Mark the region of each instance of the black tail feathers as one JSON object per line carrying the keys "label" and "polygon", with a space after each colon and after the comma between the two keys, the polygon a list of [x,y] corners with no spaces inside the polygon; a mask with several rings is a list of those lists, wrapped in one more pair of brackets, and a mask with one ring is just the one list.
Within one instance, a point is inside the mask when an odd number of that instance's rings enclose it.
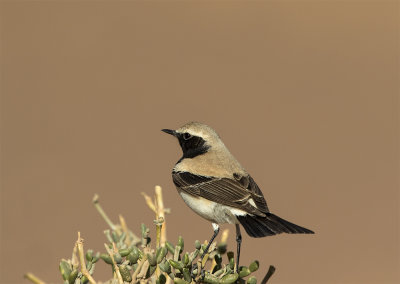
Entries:
{"label": "black tail feathers", "polygon": [[314,234],[314,232],[310,230],[294,224],[279,217],[271,213],[266,213],[265,217],[254,216],[250,215],[241,216],[237,216],[237,218],[248,234],[252,237],[261,237],[270,236],[282,233],[297,234]]}

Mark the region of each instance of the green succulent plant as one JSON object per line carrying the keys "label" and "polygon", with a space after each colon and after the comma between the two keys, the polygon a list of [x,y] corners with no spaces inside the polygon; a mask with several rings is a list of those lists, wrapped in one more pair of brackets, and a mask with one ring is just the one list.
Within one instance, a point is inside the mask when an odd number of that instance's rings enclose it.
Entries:
{"label": "green succulent plant", "polygon": [[[71,259],[62,259],[59,266],[61,276],[65,284],[76,284],[97,283],[93,276],[97,262],[101,261],[111,266],[112,278],[104,283],[117,284],[132,283],[177,284],[199,283],[222,284],[241,283],[256,284],[257,280],[253,273],[259,269],[259,262],[255,260],[247,266],[242,266],[236,270],[233,252],[227,250],[226,240],[227,232],[221,242],[212,244],[207,254],[201,259],[202,255],[207,244],[196,240],[193,245],[192,252],[185,251],[185,243],[183,237],[179,237],[175,244],[166,240],[166,233],[162,231],[165,224],[164,210],[162,202],[161,187],[156,188],[156,202],[153,203],[149,197],[145,195],[146,202],[156,214],[155,226],[157,238],[153,248],[152,241],[149,236],[150,229],[142,223],[139,237],[128,229],[122,216],[120,216],[120,224],[113,224],[100,205],[97,196],[92,201],[100,214],[108,224],[110,229],[104,231],[107,242],[105,246],[106,252],[94,252],[90,249],[84,252],[83,241],[78,232],[78,237]],[[260,283],[265,284],[276,270],[271,265],[269,271]],[[44,282],[31,274],[26,274],[26,278],[37,284]],[[161,206],[163,212],[159,211]]]}

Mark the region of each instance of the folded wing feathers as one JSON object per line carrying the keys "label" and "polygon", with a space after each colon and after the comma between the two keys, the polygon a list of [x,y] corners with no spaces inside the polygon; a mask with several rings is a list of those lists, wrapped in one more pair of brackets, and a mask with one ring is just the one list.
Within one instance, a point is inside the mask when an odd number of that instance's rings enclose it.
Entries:
{"label": "folded wing feathers", "polygon": [[[259,216],[265,216],[265,214],[268,210],[265,200],[261,194],[261,197],[258,193],[262,194],[258,187],[254,190],[245,188],[236,179],[207,177],[195,175],[187,172],[173,172],[173,180],[176,186],[185,191],[185,192],[194,196],[199,196],[215,202],[243,210],[251,214]],[[256,184],[251,180],[247,184],[250,186]],[[249,202],[252,198],[256,207],[255,207]]]}

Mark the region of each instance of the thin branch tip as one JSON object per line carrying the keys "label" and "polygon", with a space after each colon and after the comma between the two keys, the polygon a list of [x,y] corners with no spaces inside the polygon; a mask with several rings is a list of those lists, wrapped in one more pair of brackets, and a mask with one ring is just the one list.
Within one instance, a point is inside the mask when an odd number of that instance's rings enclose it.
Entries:
{"label": "thin branch tip", "polygon": [[99,202],[99,195],[96,193],[93,198],[92,201],[92,202],[96,204],[97,203]]}
{"label": "thin branch tip", "polygon": [[24,275],[24,279],[25,278],[35,284],[45,284],[45,282],[40,279],[32,273],[27,273]]}

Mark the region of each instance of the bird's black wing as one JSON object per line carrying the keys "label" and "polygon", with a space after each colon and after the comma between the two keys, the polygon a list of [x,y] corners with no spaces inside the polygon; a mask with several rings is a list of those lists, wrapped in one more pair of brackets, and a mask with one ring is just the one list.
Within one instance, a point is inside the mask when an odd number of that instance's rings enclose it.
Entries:
{"label": "bird's black wing", "polygon": [[[213,201],[228,206],[240,209],[248,213],[259,216],[265,216],[265,213],[269,212],[266,202],[258,186],[250,176],[245,176],[235,175],[231,178],[220,178],[195,175],[188,172],[173,172],[172,174],[174,184],[181,190],[193,196],[202,197],[208,200]],[[254,201],[255,207],[251,203],[252,199]]]}

